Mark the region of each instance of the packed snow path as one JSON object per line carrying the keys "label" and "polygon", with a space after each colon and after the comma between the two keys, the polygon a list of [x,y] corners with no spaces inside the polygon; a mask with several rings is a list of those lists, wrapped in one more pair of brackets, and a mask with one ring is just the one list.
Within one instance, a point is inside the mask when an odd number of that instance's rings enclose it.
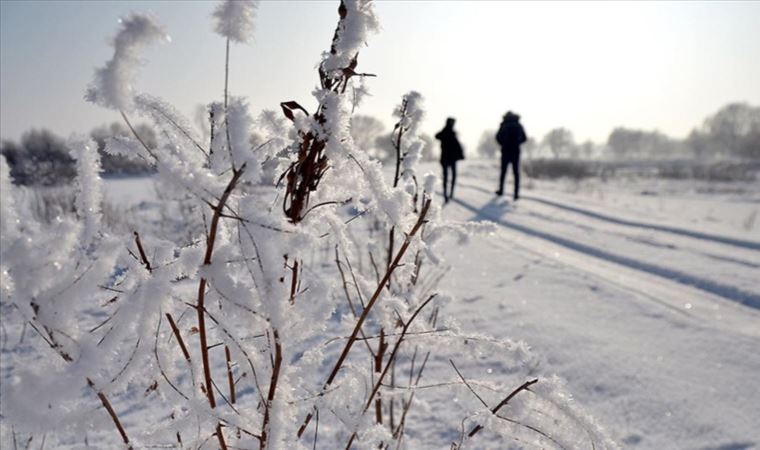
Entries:
{"label": "packed snow path", "polygon": [[[442,283],[460,299],[448,309],[466,326],[500,336],[524,339],[545,359],[549,370],[568,380],[569,389],[624,448],[730,450],[760,448],[760,236],[752,218],[757,215],[757,194],[721,206],[722,220],[696,220],[711,216],[704,204],[726,201],[725,196],[674,200],[674,215],[653,192],[620,194],[617,198],[612,194],[569,193],[553,184],[526,189],[518,203],[493,196],[497,168],[475,163],[461,168],[455,199],[444,208],[444,216],[453,220],[489,220],[497,224],[499,232],[474,239],[469,245],[449,248],[446,255],[452,267],[449,278]],[[730,225],[731,214],[747,224],[746,229]]]}

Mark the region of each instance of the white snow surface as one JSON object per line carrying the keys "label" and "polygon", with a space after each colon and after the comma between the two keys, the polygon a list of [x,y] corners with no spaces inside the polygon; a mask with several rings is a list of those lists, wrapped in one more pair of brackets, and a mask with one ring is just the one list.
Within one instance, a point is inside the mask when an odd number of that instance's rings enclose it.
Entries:
{"label": "white snow surface", "polygon": [[443,284],[458,300],[451,303],[447,312],[469,327],[494,335],[524,339],[567,384],[567,388],[624,449],[760,449],[760,225],[754,222],[760,208],[760,186],[754,185],[628,180],[573,182],[530,182],[517,202],[494,196],[498,172],[497,163],[469,162],[461,165],[455,197],[444,209],[444,217],[457,220],[491,220],[500,229],[491,236],[474,238],[469,245],[452,248],[445,254],[453,269]]}
{"label": "white snow surface", "polygon": [[[466,245],[452,245],[442,252],[451,267],[441,286],[453,298],[442,312],[458,320],[462,331],[525,341],[539,358],[537,371],[556,374],[565,380],[577,406],[589,413],[622,448],[648,449],[748,450],[760,447],[760,269],[760,223],[755,223],[760,207],[760,186],[637,179],[545,182],[525,179],[520,201],[493,195],[498,173],[497,162],[469,161],[460,164],[455,197],[442,211],[444,219],[468,222],[491,221],[496,232],[473,237]],[[420,403],[411,409],[408,430],[418,430],[414,440],[430,443],[427,448],[444,448],[452,436],[441,432],[439,423],[461,418],[457,403],[473,401],[466,389],[433,388],[420,390]],[[149,177],[105,180],[103,193],[108,201],[122,208],[155,209],[160,194]],[[488,355],[482,364],[459,366],[466,377],[497,383],[508,368],[499,362],[499,355]],[[473,448],[523,448],[490,432],[482,434]],[[425,378],[452,379],[450,364],[433,356]],[[431,410],[424,394],[445,398],[451,408]],[[499,402],[492,393],[476,384],[486,402]],[[418,171],[438,173],[437,164],[423,164]],[[133,425],[141,419],[126,415]]]}
{"label": "white snow surface", "polygon": [[[446,220],[495,222],[498,232],[473,238],[467,245],[452,246],[443,253],[452,267],[441,285],[456,299],[447,305],[446,313],[458,319],[463,329],[496,337],[525,340],[542,360],[543,369],[564,378],[577,403],[592,415],[623,448],[650,449],[746,450],[760,447],[760,241],[760,187],[736,183],[706,183],[644,179],[571,182],[525,180],[521,199],[516,202],[493,194],[498,173],[497,162],[475,161],[460,163],[455,197],[442,211]],[[155,194],[147,179],[122,179],[106,182],[107,196],[122,203],[148,202]],[[435,415],[421,407],[412,409],[413,421],[435,421]],[[499,367],[476,368],[498,378]],[[420,172],[438,171],[437,164],[421,165]],[[505,189],[511,195],[511,177]]]}

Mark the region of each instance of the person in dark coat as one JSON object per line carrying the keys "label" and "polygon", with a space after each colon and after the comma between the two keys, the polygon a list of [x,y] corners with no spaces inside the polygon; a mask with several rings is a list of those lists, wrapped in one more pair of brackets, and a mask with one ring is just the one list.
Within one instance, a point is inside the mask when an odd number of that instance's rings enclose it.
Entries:
{"label": "person in dark coat", "polygon": [[[463,150],[461,145],[457,138],[456,133],[453,128],[455,123],[455,118],[448,118],[445,127],[434,136],[439,140],[441,145],[441,155],[440,160],[443,171],[443,179],[444,201],[447,202],[454,196],[454,188],[456,180],[456,162],[460,160],[464,159]],[[447,189],[448,185],[448,172],[451,171],[451,179],[450,190]]]}
{"label": "person in dark coat", "polygon": [[519,121],[520,116],[509,110],[505,115],[496,136],[496,140],[499,144],[501,148],[501,170],[500,174],[499,187],[495,194],[500,196],[503,195],[503,189],[507,168],[511,164],[514,177],[514,190],[513,197],[516,201],[519,197],[520,169],[520,145],[527,140],[526,134],[522,126]]}

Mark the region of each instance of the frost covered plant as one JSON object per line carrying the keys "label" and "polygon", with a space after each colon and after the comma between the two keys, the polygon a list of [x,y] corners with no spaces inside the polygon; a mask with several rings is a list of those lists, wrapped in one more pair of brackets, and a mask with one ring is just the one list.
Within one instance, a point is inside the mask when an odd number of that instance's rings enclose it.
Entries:
{"label": "frost covered plant", "polygon": [[222,36],[233,42],[245,43],[250,41],[253,37],[254,23],[258,2],[251,0],[226,0],[217,6],[213,13],[215,20],[215,31]]}
{"label": "frost covered plant", "polygon": [[124,18],[120,19],[120,30],[114,38],[112,44],[114,49],[113,57],[103,67],[96,70],[94,79],[86,94],[87,100],[98,104],[104,107],[124,111],[131,111],[134,92],[134,85],[142,51],[146,46],[167,36],[152,16],[139,13],[133,13]]}
{"label": "frost covered plant", "polygon": [[[16,325],[3,339],[2,444],[40,438],[57,446],[100,446],[202,448],[360,448],[481,447],[485,441],[562,448],[612,448],[593,421],[573,407],[559,381],[535,374],[536,360],[523,342],[500,341],[467,332],[441,312],[449,298],[436,287],[446,268],[435,247],[441,241],[490,231],[489,225],[444,222],[432,197],[436,178],[426,174],[419,183],[416,165],[421,147],[417,131],[423,112],[421,95],[411,91],[400,100],[393,137],[398,160],[392,183],[387,182],[381,164],[354,146],[349,131],[355,85],[368,75],[357,72],[359,50],[379,25],[371,1],[341,1],[339,19],[329,50],[322,55],[313,113],[294,100],[280,104],[286,122],[269,110],[254,118],[245,99],[233,96],[209,105],[208,142],[170,105],[155,97],[134,92],[132,69],[139,48],[163,33],[148,16],[131,15],[117,36],[115,57],[100,70],[87,98],[104,106],[137,114],[152,122],[160,139],[155,149],[147,146],[131,124],[132,138],[111,138],[106,151],[146,159],[157,166],[155,181],[168,201],[192,202],[187,221],[197,233],[189,240],[154,232],[147,225],[126,236],[114,234],[101,224],[99,164],[94,144],[77,138],[69,143],[78,167],[77,219],[63,218],[47,227],[14,206],[15,188],[10,182],[5,161],[0,162],[2,294],[3,316]],[[226,42],[246,40],[250,35],[254,6],[248,2],[226,2],[214,13]],[[502,368],[489,380],[469,375],[486,359]],[[451,402],[452,391],[463,401]]]}
{"label": "frost covered plant", "polygon": [[[213,14],[216,21],[215,26],[215,31],[226,39],[225,64],[224,103],[223,102],[227,149],[232,153],[233,149],[231,140],[228,108],[229,104],[228,93],[230,46],[230,42],[245,43],[249,42],[253,39],[254,23],[258,2],[253,0],[226,0],[218,5]],[[212,106],[210,110],[210,116],[213,123],[215,114]]]}

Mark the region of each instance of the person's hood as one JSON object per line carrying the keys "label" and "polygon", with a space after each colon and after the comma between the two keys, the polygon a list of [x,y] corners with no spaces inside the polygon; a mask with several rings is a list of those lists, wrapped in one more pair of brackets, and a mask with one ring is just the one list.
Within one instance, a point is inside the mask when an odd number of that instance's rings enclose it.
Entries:
{"label": "person's hood", "polygon": [[503,120],[506,121],[510,121],[515,122],[519,121],[520,117],[519,115],[512,112],[513,111],[509,111],[504,115]]}

